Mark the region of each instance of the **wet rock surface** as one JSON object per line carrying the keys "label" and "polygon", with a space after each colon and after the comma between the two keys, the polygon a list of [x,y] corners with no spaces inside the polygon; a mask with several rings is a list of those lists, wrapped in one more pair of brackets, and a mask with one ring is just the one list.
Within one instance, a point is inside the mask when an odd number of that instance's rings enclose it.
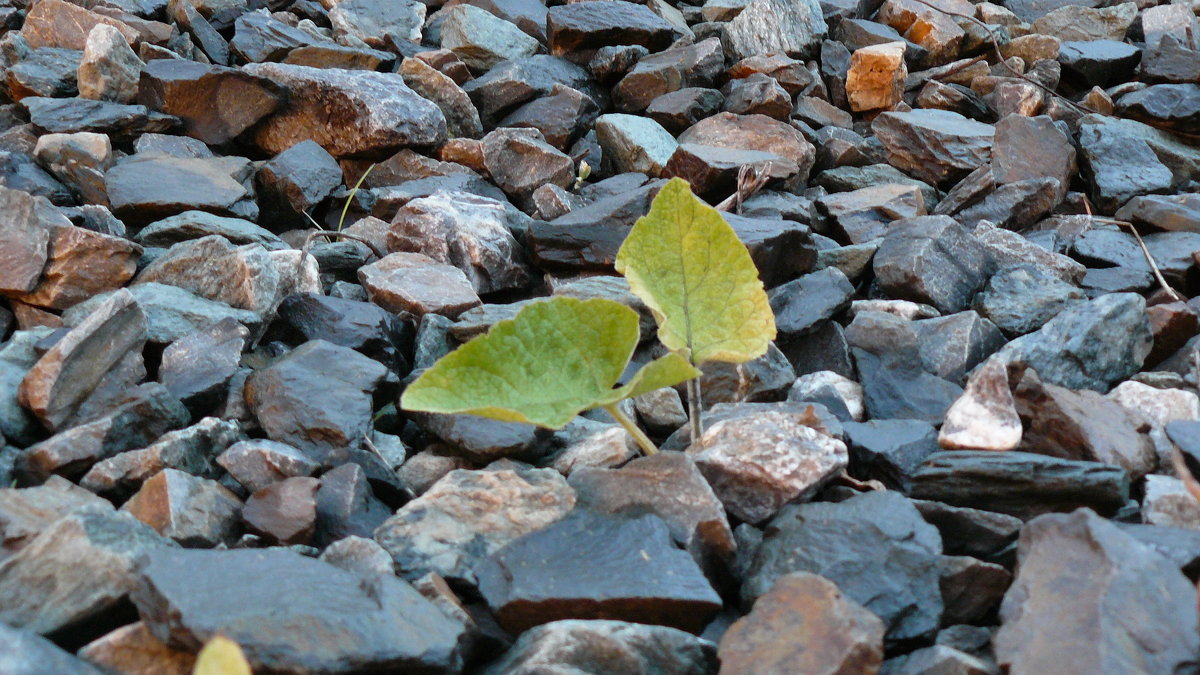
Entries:
{"label": "wet rock surface", "polygon": [[[0,583],[0,672],[188,673],[203,641],[220,631],[242,642],[257,672],[877,672],[1187,672],[1195,667],[1197,609],[1187,579],[1200,578],[1200,509],[1174,459],[1200,474],[1200,303],[1200,22],[1195,4],[1082,0],[819,2],[812,0],[609,1],[471,0],[467,2],[42,0],[0,6]],[[419,370],[538,299],[556,295],[613,298],[640,313],[639,365],[659,355],[653,315],[613,268],[623,240],[669,177],[721,208],[760,272],[778,331],[765,355],[743,364],[703,363],[704,434],[692,439],[684,387],[645,394],[623,408],[664,451],[648,458],[604,412],[587,412],[559,432],[465,415],[413,414],[398,399]]]}

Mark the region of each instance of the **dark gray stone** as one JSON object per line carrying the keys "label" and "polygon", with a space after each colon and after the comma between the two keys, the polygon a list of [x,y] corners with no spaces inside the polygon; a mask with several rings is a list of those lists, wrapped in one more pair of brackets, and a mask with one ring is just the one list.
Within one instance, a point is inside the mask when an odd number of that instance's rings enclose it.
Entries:
{"label": "dark gray stone", "polygon": [[874,258],[873,266],[881,289],[891,297],[930,304],[945,312],[956,312],[967,308],[973,296],[987,281],[994,269],[994,264],[986,248],[953,219],[946,216],[930,216],[909,219],[892,225]]}
{"label": "dark gray stone", "polygon": [[228,383],[238,369],[249,332],[244,326],[230,316],[208,327],[175,340],[164,349],[159,368],[159,380],[170,393],[191,409],[200,410],[211,407],[224,398]]}
{"label": "dark gray stone", "polygon": [[913,321],[911,326],[916,336],[921,359],[928,371],[956,384],[964,383],[968,373],[1005,344],[1005,338],[997,326],[974,311],[969,310],[945,316]]}
{"label": "dark gray stone", "polygon": [[587,63],[598,48],[616,45],[641,45],[656,53],[671,44],[674,30],[671,24],[644,6],[631,3],[616,4],[604,2],[589,1],[551,7],[548,11],[546,33],[551,54]]}
{"label": "dark gray stone", "polygon": [[493,122],[519,106],[534,99],[550,94],[556,84],[564,85],[580,91],[590,96],[599,103],[608,97],[602,96],[587,70],[562,58],[548,55],[535,55],[504,62],[490,69],[487,73],[464,84],[463,88],[477,108],[485,123]]}
{"label": "dark gray stone", "polygon": [[1103,514],[1113,515],[1128,502],[1130,478],[1126,471],[1118,467],[1092,462],[1077,461],[1021,452],[969,451],[944,451],[933,455],[915,472],[911,494],[914,498],[938,501],[953,505],[1008,514],[1027,520],[1043,513],[1069,511],[1085,505]]}
{"label": "dark gray stone", "polygon": [[580,508],[566,518],[546,528],[513,540],[477,568],[481,593],[505,628],[515,633],[556,620],[607,618],[668,626],[697,633],[720,608],[722,602],[690,555],[674,546],[667,524],[654,514],[631,518],[600,514]]}
{"label": "dark gray stone", "polygon": [[902,419],[923,420],[931,424],[940,424],[950,406],[962,393],[961,387],[926,371],[918,358],[914,359],[912,354],[906,355],[902,352],[877,355],[862,349],[853,349],[852,352],[864,390],[865,403],[869,417],[876,419]]}
{"label": "dark gray stone", "polygon": [[119,139],[130,139],[144,133],[155,133],[169,131],[179,125],[180,120],[174,116],[153,112],[141,105],[130,105],[79,98],[62,98],[28,97],[21,100],[20,104],[28,112],[31,123],[36,127],[50,133],[63,133],[88,132],[105,133]]}
{"label": "dark gray stone", "polygon": [[1136,69],[1141,57],[1141,52],[1137,47],[1123,42],[1112,40],[1087,40],[1085,41],[1066,41],[1061,44],[1057,58],[1062,67],[1064,79],[1079,88],[1085,89],[1094,86],[1104,87],[1130,79]]}
{"label": "dark gray stone", "polygon": [[301,342],[318,339],[355,350],[384,364],[400,374],[409,371],[406,354],[412,347],[415,331],[412,325],[372,303],[310,293],[299,293],[286,297],[278,308],[277,320],[283,324],[278,327],[288,339]]}
{"label": "dark gray stone", "polygon": [[404,581],[391,576],[369,579],[284,549],[216,551],[180,550],[152,552],[139,570],[137,588],[131,596],[147,626],[156,637],[171,646],[193,651],[219,632],[238,643],[253,668],[271,671],[348,673],[374,669],[437,673],[457,672],[462,668],[464,626],[448,617]]}
{"label": "dark gray stone", "polygon": [[887,627],[886,639],[893,642],[931,637],[939,626],[943,605],[938,583],[942,545],[937,529],[926,523],[908,500],[893,492],[869,492],[838,503],[814,503],[788,506],[765,528],[763,541],[753,556],[740,596],[746,605],[769,590],[776,580],[789,572],[803,571],[821,575],[836,583],[847,597],[860,603],[880,617]]}
{"label": "dark gray stone", "polygon": [[293,145],[262,165],[255,175],[256,192],[264,221],[282,230],[285,225],[308,227],[309,223],[303,215],[331,194],[342,182],[342,171],[334,158],[319,145],[310,139]]}
{"label": "dark gray stone", "polygon": [[1009,335],[1023,335],[1036,330],[1073,303],[1085,300],[1085,295],[1081,290],[1039,267],[1032,265],[1023,265],[1005,269],[994,275],[976,298],[975,306],[979,313]]}
{"label": "dark gray stone", "polygon": [[1131,293],[1103,295],[1092,301],[1074,304],[1061,312],[1038,330],[1016,339],[997,352],[997,358],[1029,365],[1047,382],[1069,388],[1105,391],[1115,382],[1125,379],[1140,369],[1152,346],[1152,338],[1143,298]]}
{"label": "dark gray stone", "polygon": [[912,500],[925,521],[937,527],[942,536],[945,554],[970,556],[986,560],[990,560],[1002,553],[1015,542],[1023,523],[1019,518],[1000,513],[950,505],[934,501]]}
{"label": "dark gray stone", "polygon": [[130,224],[144,224],[192,210],[201,210],[220,216],[257,218],[257,207],[252,200],[253,194],[242,181],[249,175],[250,165],[248,160],[231,157],[205,159],[134,155],[117,162],[105,175],[105,184],[113,213]]}
{"label": "dark gray stone", "polygon": [[291,352],[267,368],[257,371],[247,379],[245,392],[246,400],[258,421],[271,439],[316,452],[322,456],[339,448],[359,447],[371,424],[372,394],[388,373],[384,366],[352,350],[321,340],[312,340]]}
{"label": "dark gray stone", "polygon": [[808,333],[822,321],[834,318],[841,312],[848,308],[855,291],[854,287],[838,268],[826,268],[769,290],[768,294],[778,333],[785,337]]}
{"label": "dark gray stone", "polygon": [[42,675],[50,671],[58,675],[101,675],[101,671],[94,666],[64,650],[33,632],[16,628],[0,622],[0,670],[10,675]]}
{"label": "dark gray stone", "polygon": [[917,420],[879,419],[861,423],[848,422],[843,426],[850,454],[850,474],[862,480],[877,479],[892,489],[907,491],[911,485],[911,475],[929,455],[939,450],[936,430],[930,423]]}
{"label": "dark gray stone", "polygon": [[344,464],[323,474],[316,495],[316,529],[313,540],[314,545],[322,547],[349,536],[370,538],[378,527],[392,515],[392,510],[374,496],[363,469],[358,464]]}
{"label": "dark gray stone", "polygon": [[1078,137],[1084,169],[1092,184],[1092,197],[1100,208],[1108,212],[1113,212],[1132,197],[1167,190],[1173,183],[1173,173],[1162,162],[1147,141],[1119,126],[1105,123],[1102,119],[1085,120],[1081,123]]}

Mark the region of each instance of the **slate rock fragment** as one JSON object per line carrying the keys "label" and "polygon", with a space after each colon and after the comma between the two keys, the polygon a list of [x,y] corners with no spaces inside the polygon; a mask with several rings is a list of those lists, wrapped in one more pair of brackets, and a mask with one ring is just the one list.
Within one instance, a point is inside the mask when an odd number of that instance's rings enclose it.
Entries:
{"label": "slate rock fragment", "polygon": [[741,591],[742,601],[747,604],[767,594],[777,581],[794,571],[818,574],[834,582],[847,598],[860,603],[884,621],[887,641],[900,641],[930,636],[937,630],[943,607],[938,582],[942,544],[938,531],[926,522],[905,498],[891,491],[864,493],[839,503],[822,502],[787,506],[765,527],[763,541],[753,555]]}
{"label": "slate rock fragment", "polygon": [[358,575],[286,550],[178,550],[150,555],[138,572],[137,588],[132,598],[147,626],[156,637],[171,646],[195,651],[218,632],[237,642],[255,670],[316,670],[334,673],[348,673],[367,668],[411,670],[415,672],[448,673],[461,669],[464,626],[448,617],[404,581],[390,576],[366,581]]}
{"label": "slate rock fragment", "polygon": [[[998,662],[1013,670],[1055,668],[1063,663],[1059,647],[1084,632],[1095,645],[1066,668],[1070,672],[1115,673],[1141,669],[1169,671],[1194,664],[1197,635],[1197,618],[1190,584],[1168,559],[1145,547],[1090,510],[1080,509],[1069,514],[1044,515],[1025,526],[1020,541],[1018,574],[1001,607],[1001,627],[994,640]],[[1082,576],[1077,572],[1085,567],[1102,573]],[[1131,621],[1127,610],[1136,607],[1140,619]]]}
{"label": "slate rock fragment", "polygon": [[506,629],[517,632],[557,620],[606,618],[668,626],[698,633],[722,602],[689,554],[674,547],[666,524],[658,516],[648,515],[632,518],[599,514],[580,508],[561,521],[517,539],[494,553],[476,571],[481,592]]}

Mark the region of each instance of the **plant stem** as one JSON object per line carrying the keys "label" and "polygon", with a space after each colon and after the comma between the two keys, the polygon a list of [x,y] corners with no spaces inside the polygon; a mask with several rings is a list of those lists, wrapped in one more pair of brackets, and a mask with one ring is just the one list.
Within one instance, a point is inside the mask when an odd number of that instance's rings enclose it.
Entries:
{"label": "plant stem", "polygon": [[619,403],[613,403],[603,407],[634,439],[647,456],[657,454],[658,450],[654,444],[644,432],[638,427],[636,423],[623,413],[619,408]]}
{"label": "plant stem", "polygon": [[691,438],[692,443],[697,442],[703,434],[702,413],[702,403],[700,381],[698,377],[687,382],[687,387],[688,409]]}

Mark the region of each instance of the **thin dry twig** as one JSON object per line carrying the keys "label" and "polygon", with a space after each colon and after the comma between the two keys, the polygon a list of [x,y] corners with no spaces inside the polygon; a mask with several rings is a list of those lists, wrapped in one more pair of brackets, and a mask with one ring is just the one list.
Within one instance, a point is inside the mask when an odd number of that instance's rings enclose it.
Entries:
{"label": "thin dry twig", "polygon": [[1169,285],[1140,234],[1132,223],[1111,218],[1093,216],[1089,201],[1085,196],[1084,201],[1085,209],[1089,218],[1094,221],[1116,225],[1120,227],[1127,227],[1139,245],[1148,264],[1157,281],[1163,290],[1176,301],[1187,302],[1187,298]]}
{"label": "thin dry twig", "polygon": [[736,213],[740,214],[743,202],[757,192],[769,181],[773,163],[768,161],[763,165],[744,165],[739,168],[737,186],[734,193],[714,207],[721,211],[728,211],[732,209]]}

